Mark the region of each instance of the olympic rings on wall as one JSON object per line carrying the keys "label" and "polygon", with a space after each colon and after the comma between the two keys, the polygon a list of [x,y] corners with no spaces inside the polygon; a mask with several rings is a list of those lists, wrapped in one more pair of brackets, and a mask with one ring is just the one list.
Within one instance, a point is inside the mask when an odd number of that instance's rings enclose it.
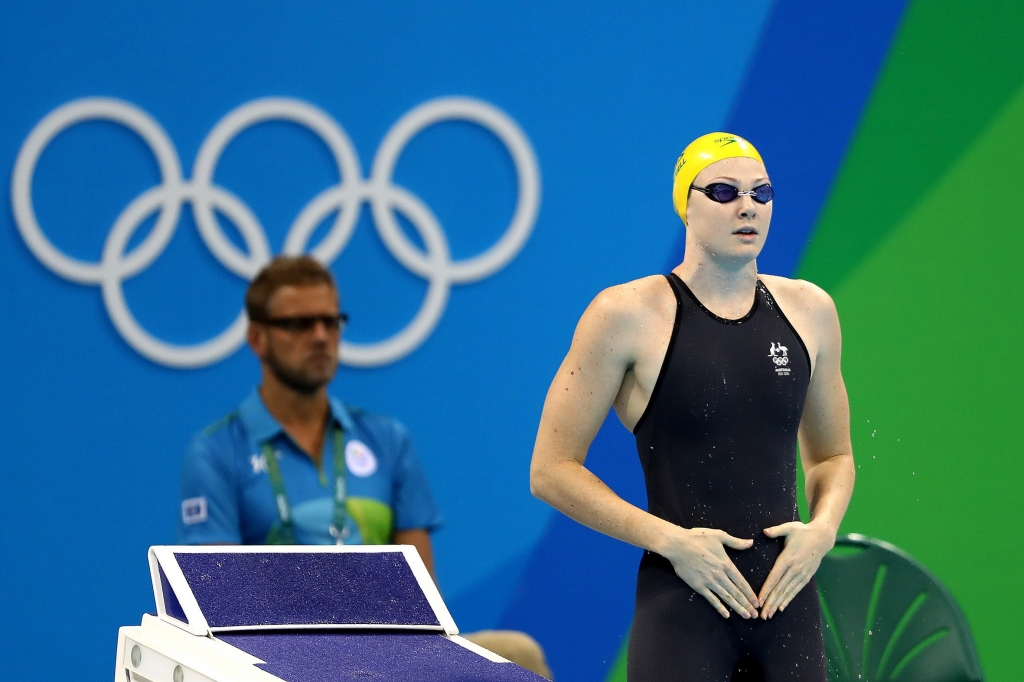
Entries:
{"label": "olympic rings on wall", "polygon": [[[399,263],[429,284],[425,299],[411,322],[393,336],[374,343],[341,342],[341,362],[353,366],[369,367],[389,364],[409,354],[425,341],[442,317],[452,285],[470,283],[493,275],[516,256],[532,232],[540,202],[540,175],[536,157],[527,136],[509,116],[491,104],[473,98],[447,97],[424,102],[401,117],[384,137],[366,180],[353,145],[340,125],[324,111],[300,99],[264,97],[239,106],[217,123],[199,148],[190,179],[184,178],[176,149],[164,129],[149,114],[131,103],[112,98],[83,98],[66,103],[49,113],[35,126],[20,149],[14,168],[11,193],[15,222],[27,246],[43,265],[62,278],[79,284],[99,286],[112,323],[130,347],[155,363],[178,368],[196,368],[216,363],[234,352],[243,342],[248,321],[244,309],[224,331],[207,341],[190,345],[171,344],[148,333],[132,315],[124,295],[122,283],[146,269],[164,252],[176,229],[184,203],[190,204],[201,238],[216,259],[229,271],[250,281],[272,257],[267,237],[259,220],[241,199],[212,180],[222,152],[239,133],[254,125],[271,120],[288,121],[309,129],[326,144],[337,166],[340,182],[322,191],[302,209],[288,231],[283,248],[285,254],[304,254],[314,230],[330,215],[336,214],[327,236],[309,253],[327,266],[337,258],[351,238],[364,202],[369,204],[377,231],[388,250]],[[66,128],[91,119],[118,123],[139,135],[155,155],[162,183],[138,195],[119,215],[105,241],[99,263],[84,262],[64,254],[46,237],[37,219],[32,200],[32,180],[38,160],[49,143]],[[418,133],[435,124],[452,120],[468,121],[491,131],[508,149],[519,177],[516,210],[503,236],[481,254],[453,261],[446,236],[434,213],[413,193],[393,183],[393,172],[403,149]],[[247,250],[240,250],[222,231],[214,212],[231,220],[241,235]],[[398,223],[396,212],[405,216],[423,240],[423,252],[407,238]],[[158,215],[152,231],[132,250],[126,249],[136,231],[154,214]]]}

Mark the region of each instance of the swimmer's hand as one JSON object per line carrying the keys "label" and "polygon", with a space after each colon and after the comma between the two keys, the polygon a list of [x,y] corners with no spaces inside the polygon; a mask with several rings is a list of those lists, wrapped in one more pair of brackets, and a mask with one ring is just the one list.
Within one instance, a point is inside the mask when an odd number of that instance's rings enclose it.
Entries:
{"label": "swimmer's hand", "polygon": [[695,591],[706,599],[725,619],[730,615],[722,601],[744,618],[756,618],[758,601],[753,590],[725,552],[724,546],[739,550],[747,549],[752,546],[753,540],[736,538],[720,530],[704,528],[679,529],[680,533],[674,533],[668,540],[668,546],[660,553],[671,562],[677,575]]}
{"label": "swimmer's hand", "polygon": [[771,538],[785,537],[785,545],[761,589],[760,600],[762,606],[761,615],[762,619],[771,618],[777,611],[785,609],[793,599],[814,575],[824,555],[833,547],[836,534],[825,525],[813,522],[806,524],[796,521],[765,529],[764,534]]}

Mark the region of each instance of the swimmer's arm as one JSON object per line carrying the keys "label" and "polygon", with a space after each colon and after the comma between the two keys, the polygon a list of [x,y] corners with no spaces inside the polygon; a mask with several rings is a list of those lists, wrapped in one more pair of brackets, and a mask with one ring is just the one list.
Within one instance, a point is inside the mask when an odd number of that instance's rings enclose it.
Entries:
{"label": "swimmer's arm", "polygon": [[531,492],[574,520],[604,534],[654,552],[670,560],[677,574],[726,618],[730,607],[745,618],[756,617],[756,596],[723,549],[723,545],[736,549],[748,549],[753,541],[733,537],[718,529],[684,529],[657,517],[623,500],[584,466],[588,448],[603,423],[629,369],[637,358],[637,331],[646,323],[627,285],[602,292],[582,316],[569,351],[549,389],[542,414],[531,465]]}
{"label": "swimmer's arm", "polygon": [[855,475],[850,434],[848,396],[841,373],[841,332],[834,302],[822,291],[815,287],[808,292],[813,313],[809,318],[818,341],[814,372],[809,387],[799,431],[800,452],[811,519],[809,523],[792,522],[766,529],[768,537],[786,537],[786,545],[761,589],[762,617],[767,618],[787,606],[812,577],[825,553],[831,549],[852,494]]}
{"label": "swimmer's arm", "polygon": [[637,356],[633,345],[638,324],[627,294],[617,287],[602,292],[585,311],[576,329],[571,346],[548,391],[534,448],[530,474],[531,492],[571,518],[593,529],[642,548],[658,552],[660,539],[668,532],[668,523],[645,512],[623,500],[584,466],[589,447],[606,417],[627,372]]}
{"label": "swimmer's arm", "polygon": [[812,523],[829,528],[834,538],[851,499],[855,477],[850,430],[850,412],[847,392],[841,371],[841,334],[838,316],[833,301],[823,292],[819,292],[824,298],[817,322],[822,341],[819,345],[817,364],[809,389],[799,433],[801,460],[805,476],[805,487]]}

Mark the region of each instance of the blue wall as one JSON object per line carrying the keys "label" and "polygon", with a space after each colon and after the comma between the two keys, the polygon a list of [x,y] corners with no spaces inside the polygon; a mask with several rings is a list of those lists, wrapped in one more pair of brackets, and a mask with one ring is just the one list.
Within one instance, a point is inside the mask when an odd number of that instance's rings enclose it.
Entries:
{"label": "blue wall", "polygon": [[[582,16],[568,6],[413,2],[340,6],[336,3],[44,3],[7,4],[0,28],[0,165],[10,183],[16,158],[29,133],[46,114],[75,98],[101,96],[129,101],[156,119],[172,141],[187,179],[206,135],[229,110],[263,96],[293,97],[319,107],[345,128],[367,175],[384,134],[407,112],[431,98],[456,95],[478,98],[506,112],[531,142],[541,175],[540,209],[531,235],[515,259],[486,279],[453,287],[443,316],[422,346],[388,365],[340,370],[331,390],[347,402],[398,416],[412,432],[447,523],[435,536],[439,580],[456,620],[465,631],[501,625],[532,628],[548,648],[559,680],[592,680],[604,674],[629,623],[635,551],[578,529],[552,553],[542,549],[564,521],[528,494],[528,464],[544,394],[584,307],[601,288],[663,269],[679,254],[680,227],[669,198],[671,167],[683,145],[698,134],[731,126],[781,154],[796,125],[786,112],[836,121],[819,168],[832,177],[900,13],[896,6],[871,19],[865,43],[827,41],[807,48],[848,58],[853,86],[801,106],[795,85],[783,96],[759,95],[750,64],[770,63],[789,73],[806,64],[791,48],[803,33],[843,24],[758,2],[743,3],[726,17],[714,5],[667,3],[662,7],[596,3]],[[244,347],[213,364],[191,369],[170,368],[139,355],[111,323],[98,286],[69,282],[45,267],[25,244],[10,207],[0,213],[3,418],[6,457],[0,488],[7,518],[0,526],[3,641],[0,677],[39,676],[38,658],[46,659],[45,676],[105,677],[113,662],[116,630],[153,608],[144,550],[173,541],[180,459],[189,435],[232,409],[257,380],[258,365]],[[52,243],[73,258],[95,262],[120,212],[161,177],[151,151],[137,136],[110,122],[92,121],[65,130],[43,151],[33,177],[32,195],[38,220]],[[394,179],[434,212],[457,260],[485,251],[502,235],[516,204],[516,173],[506,149],[495,137],[471,123],[446,122],[425,130],[404,149]],[[164,253],[124,284],[125,297],[138,322],[155,336],[176,344],[198,343],[224,330],[238,314],[246,281],[223,267],[201,240],[187,206]],[[269,122],[245,130],[229,145],[213,178],[252,209],[276,254],[300,210],[338,179],[332,156],[319,138],[292,123]],[[364,204],[353,239],[334,263],[355,343],[377,342],[403,328],[419,309],[427,285],[388,253]],[[589,561],[606,554],[628,569],[594,580],[581,594],[613,594],[588,615],[600,636],[575,642],[552,624],[586,622],[580,615],[537,606],[558,561],[584,577]],[[642,484],[627,433],[609,422],[592,454],[596,471],[619,472],[622,494],[642,503]],[[775,272],[792,270],[817,209],[795,218],[789,236],[776,245]],[[828,82],[826,69],[806,75],[808,87]],[[154,222],[152,215],[127,246],[134,249]],[[827,178],[814,187],[816,207],[824,200]],[[220,220],[234,243],[243,244],[228,220]]]}

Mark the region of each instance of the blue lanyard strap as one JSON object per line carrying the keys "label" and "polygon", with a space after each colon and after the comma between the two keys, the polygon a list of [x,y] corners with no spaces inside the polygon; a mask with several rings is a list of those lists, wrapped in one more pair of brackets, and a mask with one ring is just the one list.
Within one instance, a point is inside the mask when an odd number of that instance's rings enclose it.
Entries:
{"label": "blue lanyard strap", "polygon": [[[267,544],[298,544],[290,505],[285,488],[278,455],[272,444],[268,441],[262,445],[262,453],[267,465],[268,476],[273,493],[280,523],[279,530],[271,532],[267,539]],[[335,425],[330,425],[327,435],[331,442],[335,477],[333,498],[334,498],[332,521],[330,528],[331,535],[339,545],[343,544],[347,536],[346,478],[347,470],[345,459],[345,435],[343,429]]]}

